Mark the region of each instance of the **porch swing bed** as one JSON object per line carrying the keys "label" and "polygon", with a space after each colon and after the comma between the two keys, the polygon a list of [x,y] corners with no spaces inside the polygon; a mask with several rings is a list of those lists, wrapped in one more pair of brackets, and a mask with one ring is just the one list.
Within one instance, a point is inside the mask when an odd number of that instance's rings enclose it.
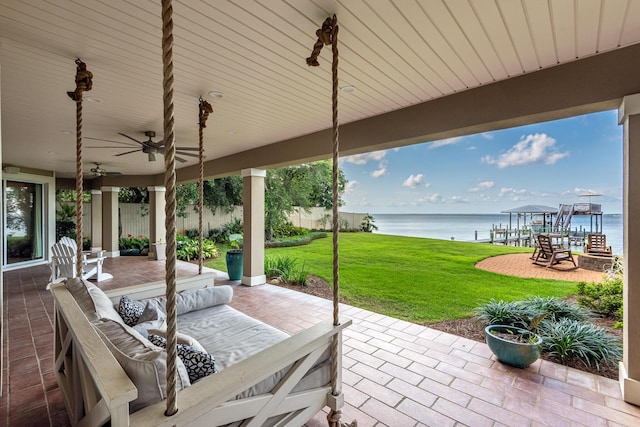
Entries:
{"label": "porch swing bed", "polygon": [[[332,338],[351,322],[334,326],[331,321],[323,322],[292,336],[229,307],[233,292],[230,286],[187,288],[193,285],[186,282],[178,299],[178,330],[199,342],[206,351],[214,356],[216,373],[192,382],[184,365],[178,357],[178,396],[180,407],[179,412],[169,418],[164,415],[166,352],[153,345],[144,334],[126,324],[116,309],[122,295],[136,295],[141,286],[110,291],[108,295],[90,282],[79,278],[51,286],[55,304],[55,371],[73,425],[102,425],[108,422],[113,426],[149,426],[172,425],[242,426],[301,425],[327,405],[331,396],[330,373],[330,350]],[[151,305],[162,307],[165,297],[141,299],[147,308]],[[156,294],[161,295],[165,289],[159,286]],[[147,288],[145,294],[154,293]]]}

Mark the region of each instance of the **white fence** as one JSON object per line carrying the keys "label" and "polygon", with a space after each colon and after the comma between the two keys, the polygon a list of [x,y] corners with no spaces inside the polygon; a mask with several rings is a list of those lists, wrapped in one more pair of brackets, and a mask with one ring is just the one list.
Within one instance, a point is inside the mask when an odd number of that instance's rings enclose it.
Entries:
{"label": "white fence", "polygon": [[[119,203],[119,227],[121,236],[131,235],[136,236],[149,236],[149,208],[147,204],[125,203]],[[308,211],[298,208],[289,217],[293,225],[309,229],[330,229],[332,225],[332,211],[322,208],[313,208]],[[234,208],[232,212],[226,213],[219,208],[214,216],[210,209],[204,208],[203,223],[205,234],[211,229],[218,228],[238,218],[242,221],[242,206]],[[178,217],[176,226],[179,233],[184,233],[185,229],[198,229],[198,213],[191,208],[187,208],[187,218]],[[339,212],[339,221],[341,228],[359,228],[365,213]],[[83,205],[83,233],[86,237],[91,235],[91,206],[88,202]]]}

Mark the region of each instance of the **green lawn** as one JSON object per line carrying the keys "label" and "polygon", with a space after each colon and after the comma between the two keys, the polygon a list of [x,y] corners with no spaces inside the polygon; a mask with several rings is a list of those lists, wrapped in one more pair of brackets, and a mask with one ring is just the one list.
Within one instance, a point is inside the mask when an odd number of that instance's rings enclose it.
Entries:
{"label": "green lawn", "polygon": [[[471,316],[474,308],[492,298],[510,300],[517,300],[536,295],[564,297],[575,292],[576,282],[520,278],[487,272],[473,267],[477,262],[490,256],[520,252],[530,252],[532,249],[492,245],[363,233],[342,233],[340,237],[340,293],[352,305],[394,317],[418,323],[434,322]],[[266,249],[265,256],[284,255],[295,258],[311,273],[332,283],[332,240],[330,234],[328,238],[319,239],[306,246]],[[205,263],[209,267],[226,271],[223,249],[223,257]]]}

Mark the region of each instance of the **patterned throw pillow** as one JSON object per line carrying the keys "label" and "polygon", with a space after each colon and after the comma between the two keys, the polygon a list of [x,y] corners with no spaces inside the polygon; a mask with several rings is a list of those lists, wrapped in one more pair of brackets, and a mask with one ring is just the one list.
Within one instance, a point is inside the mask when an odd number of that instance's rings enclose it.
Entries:
{"label": "patterned throw pillow", "polygon": [[[212,355],[195,349],[189,346],[181,344],[177,344],[177,356],[181,359],[187,370],[192,385],[197,380],[217,372],[215,366],[215,361]],[[149,334],[148,338],[150,342],[162,348],[166,348],[167,339],[154,334]]]}
{"label": "patterned throw pillow", "polygon": [[144,310],[145,306],[143,303],[130,299],[127,295],[123,295],[120,300],[118,307],[118,312],[120,316],[123,320],[126,325],[130,326],[134,326],[138,321]]}

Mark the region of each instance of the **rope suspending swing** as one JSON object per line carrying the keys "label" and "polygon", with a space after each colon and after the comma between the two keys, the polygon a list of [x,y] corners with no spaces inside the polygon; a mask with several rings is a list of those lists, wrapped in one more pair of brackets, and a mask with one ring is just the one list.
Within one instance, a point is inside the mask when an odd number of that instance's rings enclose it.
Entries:
{"label": "rope suspending swing", "polygon": [[76,275],[81,278],[83,273],[82,267],[83,259],[82,255],[83,245],[83,236],[82,232],[83,226],[83,170],[82,147],[82,112],[83,92],[91,90],[93,74],[87,70],[86,64],[78,58],[75,61],[77,67],[75,80],[76,86],[76,90],[66,93],[76,104],[76,242],[77,246],[76,261]]}
{"label": "rope suspending swing", "polygon": [[204,150],[203,131],[206,126],[206,122],[208,118],[209,114],[213,113],[213,107],[201,97],[199,99],[199,199],[198,203],[199,221],[199,267],[198,274],[202,274],[203,264],[203,219],[204,197]]}
{"label": "rope suspending swing", "polygon": [[[338,205],[339,201],[338,179],[339,169],[339,133],[338,110],[338,29],[337,18],[334,13],[333,17],[328,17],[316,32],[318,38],[314,45],[311,56],[305,60],[309,66],[319,66],[318,57],[324,45],[332,45],[332,124],[333,128],[332,137],[333,141],[332,172],[332,211],[333,219],[332,223],[333,245],[333,324],[339,326],[339,221]],[[331,395],[337,398],[342,398],[342,391],[339,387],[338,376],[338,361],[340,340],[338,336],[333,336],[331,351]],[[330,427],[357,427],[356,419],[349,424],[341,423],[342,410],[332,408],[327,417]]]}
{"label": "rope suspending swing", "polygon": [[175,143],[173,85],[174,81],[173,70],[173,12],[171,0],[162,0],[162,49],[163,71],[163,111],[164,139],[165,177],[164,181],[166,189],[165,198],[165,223],[167,243],[166,276],[167,346],[166,344],[167,357],[166,386],[167,394],[165,415],[170,416],[177,413],[177,335],[176,284],[176,184],[175,161]]}

